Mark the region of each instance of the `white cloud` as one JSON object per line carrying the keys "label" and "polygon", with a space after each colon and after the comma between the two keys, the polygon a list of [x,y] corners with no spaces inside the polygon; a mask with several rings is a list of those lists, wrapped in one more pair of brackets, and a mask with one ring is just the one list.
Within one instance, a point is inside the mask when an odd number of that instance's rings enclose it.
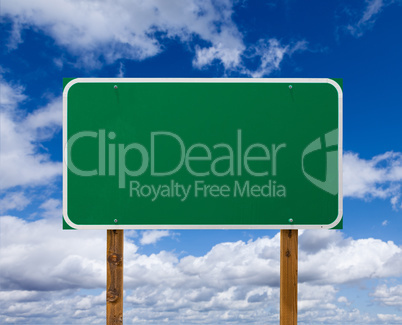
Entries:
{"label": "white cloud", "polygon": [[[354,240],[340,236],[333,236],[333,231],[329,230],[330,235],[328,235],[327,240],[321,239],[321,249],[314,248],[312,252],[301,250],[299,260],[299,281],[304,282],[326,284],[356,283],[364,279],[368,279],[383,278],[402,275],[402,269],[398,267],[402,260],[402,249],[391,241],[387,242],[371,238]],[[318,231],[306,231],[301,236],[308,236],[311,242],[316,235],[321,237],[324,230]],[[300,242],[303,243],[302,237]]]}
{"label": "white cloud", "polygon": [[[166,319],[171,323],[196,323],[215,324],[232,323],[274,324],[278,322],[279,290],[279,234],[272,238],[266,237],[248,241],[226,242],[215,245],[206,255],[178,257],[175,253],[163,251],[149,255],[139,254],[136,246],[127,238],[125,242],[124,283],[126,292],[125,307],[125,322],[161,323]],[[89,290],[105,290],[105,267],[106,233],[102,231],[61,231],[61,223],[54,218],[30,222],[13,217],[1,217],[0,222],[1,269],[0,298],[3,312],[0,321],[23,322],[43,323],[45,318],[52,319],[52,323],[82,323],[84,318],[89,322],[103,322],[104,294],[78,295],[75,290],[82,288]],[[343,237],[340,231],[304,231],[300,233],[299,268],[299,289],[300,319],[306,321],[313,318],[322,323],[330,321],[339,324],[354,320],[356,324],[381,323],[376,315],[370,316],[361,313],[340,296],[338,286],[344,284],[352,285],[365,279],[382,278],[401,275],[402,256],[400,248],[393,243],[374,239],[355,240]],[[41,207],[50,210],[57,207],[57,202],[49,200]],[[42,312],[37,312],[39,304]]]}
{"label": "white cloud", "polygon": [[62,112],[61,99],[56,99],[52,101],[47,105],[28,114],[23,111],[18,109],[19,104],[26,99],[22,87],[14,87],[0,79],[1,95],[0,126],[0,146],[1,150],[0,161],[0,191],[18,186],[34,186],[47,184],[62,173],[62,167],[61,162],[55,162],[51,160],[49,155],[41,151],[40,141],[47,140],[51,138],[55,133],[61,129],[62,119]]}
{"label": "white cloud", "polygon": [[365,0],[365,7],[363,12],[358,20],[352,24],[346,25],[346,30],[355,37],[361,37],[365,32],[373,27],[379,15],[383,9],[398,1],[392,0]]}
{"label": "white cloud", "polygon": [[337,300],[338,302],[343,303],[349,305],[351,304],[347,298],[348,297],[342,296],[340,296]]}
{"label": "white cloud", "polygon": [[106,316],[106,308],[105,304],[106,296],[105,291],[99,294],[88,295],[79,295],[74,291],[49,292],[29,291],[0,291],[0,303],[2,306],[2,312],[0,315],[0,323],[5,324],[65,324],[67,319],[69,324],[103,324]]}
{"label": "white cloud", "polygon": [[384,305],[389,306],[396,307],[400,310],[402,310],[402,285],[397,285],[392,287],[388,287],[388,286],[384,284],[377,287],[375,291],[372,295],[375,299],[377,301]]}
{"label": "white cloud", "polygon": [[306,232],[301,230],[299,237],[299,246],[301,251],[308,253],[306,254],[316,253],[322,250],[327,249],[330,245],[334,245],[334,243],[340,243],[344,240],[341,232],[333,231],[320,231]]}
{"label": "white cloud", "polygon": [[361,18],[353,25],[348,25],[347,28],[352,35],[356,37],[362,36],[365,30],[371,28],[375,22],[377,16],[382,9],[384,5],[384,0],[366,0],[366,6]]}
{"label": "white cloud", "polygon": [[21,211],[32,201],[26,197],[23,192],[10,192],[5,194],[1,199],[0,197],[0,213],[3,213],[9,210],[13,210],[14,209],[20,211]]}
{"label": "white cloud", "polygon": [[241,55],[245,48],[243,44],[240,46],[233,48],[227,48],[222,44],[220,43],[215,46],[200,48],[202,47],[196,46],[196,55],[193,61],[193,64],[195,67],[200,69],[211,64],[215,60],[220,60],[223,64],[226,70],[236,70],[241,64]]}
{"label": "white cloud", "polygon": [[143,245],[154,244],[164,237],[168,237],[172,235],[171,234],[169,231],[165,230],[152,230],[148,231],[144,231],[140,240],[140,243]]}
{"label": "white cloud", "polygon": [[85,1],[81,0],[55,0],[50,3],[45,0],[33,1],[15,0],[2,3],[2,13],[13,20],[14,28],[10,38],[10,48],[15,48],[21,41],[21,32],[23,28],[34,27],[53,37],[58,44],[80,58],[80,64],[88,68],[96,68],[100,66],[100,57],[104,58],[108,64],[123,59],[142,60],[156,55],[164,51],[163,41],[167,38],[187,44],[189,50],[195,52],[193,66],[200,69],[217,62],[221,63],[227,71],[238,71],[251,75],[266,75],[278,68],[284,54],[291,55],[296,48],[302,50],[299,42],[296,46],[282,45],[274,38],[260,42],[257,46],[251,45],[255,50],[254,55],[261,60],[261,65],[255,72],[244,69],[244,59],[252,54],[247,53],[247,46],[244,42],[243,36],[232,19],[236,1],[230,0],[207,1],[193,0],[184,2],[177,0],[150,0],[146,1],[102,0]]}
{"label": "white cloud", "polygon": [[56,98],[44,107],[39,108],[35,110],[31,113],[27,115],[25,119],[21,123],[21,127],[26,129],[33,134],[33,136],[36,141],[47,140],[53,136],[56,131],[60,130],[62,122],[62,105],[61,98]]}
{"label": "white cloud", "polygon": [[115,77],[120,78],[124,78],[125,68],[124,64],[121,62],[120,62],[118,75]]}
{"label": "white cloud", "polygon": [[9,38],[7,44],[6,42],[6,47],[7,47],[9,51],[17,49],[20,43],[21,44],[23,42],[21,33],[22,27],[20,23],[16,21],[13,24]]}
{"label": "white cloud", "polygon": [[[163,1],[159,0],[141,1],[79,1],[57,0],[50,3],[43,0],[34,2],[19,1],[5,2],[2,6],[3,14],[8,16],[23,26],[34,26],[43,30],[52,37],[61,45],[69,49],[72,53],[82,56],[86,63],[93,59],[97,59],[99,55],[103,54],[108,62],[112,62],[120,58],[124,58],[140,60],[160,53],[164,48],[155,36],[158,32],[163,33],[164,37],[177,38],[186,43],[195,35],[215,45],[222,44],[229,49],[239,45],[239,33],[231,19],[233,2],[227,0],[211,1],[191,1],[184,4],[180,1]],[[220,24],[219,30],[214,24]]]}
{"label": "white cloud", "polygon": [[20,85],[15,85],[9,84],[0,79],[0,100],[1,110],[5,110],[8,111],[13,110],[16,108],[19,103],[23,102],[26,98],[26,97],[23,92],[24,92],[24,88]]}
{"label": "white cloud", "polygon": [[307,49],[307,41],[300,41],[293,44],[282,45],[277,39],[272,38],[268,40],[260,40],[256,45],[249,48],[248,50],[249,54],[249,58],[252,60],[259,59],[259,64],[257,70],[251,70],[244,68],[242,72],[255,78],[259,78],[265,76],[270,75],[272,72],[280,69],[280,65],[286,55],[291,56],[298,51],[303,51]]}
{"label": "white cloud", "polygon": [[[126,287],[131,289],[127,297],[127,304],[134,309],[127,312],[127,317],[136,317],[137,321],[148,321],[148,308],[152,308],[156,322],[165,318],[174,323],[176,318],[172,314],[179,314],[182,321],[189,323],[193,320],[203,323],[223,323],[229,320],[235,322],[277,323],[279,291],[279,235],[272,238],[261,238],[246,243],[242,241],[217,244],[205,255],[200,257],[188,256],[178,259],[173,253],[163,252],[148,257],[140,255],[127,262]],[[336,286],[343,284],[352,284],[367,279],[401,276],[402,272],[396,261],[402,262],[401,249],[393,243],[372,239],[355,240],[344,238],[339,231],[305,231],[300,234],[299,271],[299,299],[300,319],[307,321],[313,319],[324,323],[331,321],[338,324],[343,324],[347,321],[354,321],[359,324],[378,323],[378,317],[362,314],[349,304],[346,298],[337,299],[338,290]]]}
{"label": "white cloud", "polygon": [[42,203],[39,208],[44,210],[42,214],[43,217],[48,218],[54,217],[59,219],[61,215],[62,217],[62,202],[59,200],[51,198]]}
{"label": "white cloud", "polygon": [[377,315],[379,320],[387,324],[401,324],[402,320],[402,317],[395,314],[379,314]]}
{"label": "white cloud", "polygon": [[326,309],[335,309],[338,307],[335,305],[336,299],[335,299],[337,291],[332,285],[325,285],[317,286],[305,284],[300,284],[298,290],[299,294],[298,301],[298,311],[304,312],[312,310],[316,310],[319,305],[321,310]]}
{"label": "white cloud", "polygon": [[[105,238],[95,231],[87,231],[83,237],[83,232],[73,231],[62,231],[61,219],[45,219],[30,223],[14,217],[0,217],[0,241],[1,251],[0,260],[1,270],[0,287],[9,290],[35,290],[46,291],[76,288],[85,288],[102,287],[105,282],[105,276],[104,257],[106,249]],[[104,250],[99,248],[104,246]]]}
{"label": "white cloud", "polygon": [[368,160],[360,158],[356,153],[346,152],[343,157],[343,193],[345,197],[354,197],[363,199],[378,198],[389,198],[395,210],[400,207],[401,188],[402,178],[402,153],[396,152],[388,152],[374,157]]}

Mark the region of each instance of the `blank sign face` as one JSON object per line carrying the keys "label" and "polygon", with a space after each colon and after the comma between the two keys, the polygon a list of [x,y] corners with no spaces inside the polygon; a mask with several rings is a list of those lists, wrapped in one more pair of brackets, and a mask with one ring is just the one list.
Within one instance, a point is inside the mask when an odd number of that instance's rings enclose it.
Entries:
{"label": "blank sign face", "polygon": [[194,228],[206,229],[237,228],[261,229],[334,228],[342,220],[342,89],[339,81],[327,79],[70,79],[65,81],[63,135],[64,152],[63,191],[63,214],[66,225],[78,229],[111,229]]}

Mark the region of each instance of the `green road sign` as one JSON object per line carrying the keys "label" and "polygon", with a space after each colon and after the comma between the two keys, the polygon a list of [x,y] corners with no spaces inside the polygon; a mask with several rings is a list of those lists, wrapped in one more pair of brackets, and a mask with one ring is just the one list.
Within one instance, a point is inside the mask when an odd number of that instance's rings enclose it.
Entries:
{"label": "green road sign", "polygon": [[340,80],[322,79],[65,79],[63,99],[63,133],[64,155],[63,186],[63,213],[66,224],[75,229],[186,228],[214,229],[223,228],[287,229],[308,228],[334,228],[342,219],[342,90]]}

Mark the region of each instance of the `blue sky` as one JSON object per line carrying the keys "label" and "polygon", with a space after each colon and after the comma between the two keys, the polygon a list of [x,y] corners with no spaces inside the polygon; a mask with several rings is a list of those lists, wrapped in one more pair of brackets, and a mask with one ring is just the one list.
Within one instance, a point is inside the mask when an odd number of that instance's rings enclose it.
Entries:
{"label": "blue sky", "polygon": [[[62,77],[198,77],[344,78],[344,229],[327,231],[299,231],[299,324],[402,324],[402,195],[401,101],[402,48],[400,40],[402,5],[401,0],[311,1],[196,1],[99,1],[64,0],[46,1],[1,0],[0,120],[0,322],[14,324],[78,324],[103,323],[105,315],[105,231],[65,231],[61,230],[62,170]],[[181,324],[278,324],[279,302],[279,237],[277,231],[225,230],[188,230],[130,231],[125,232],[125,323]]]}

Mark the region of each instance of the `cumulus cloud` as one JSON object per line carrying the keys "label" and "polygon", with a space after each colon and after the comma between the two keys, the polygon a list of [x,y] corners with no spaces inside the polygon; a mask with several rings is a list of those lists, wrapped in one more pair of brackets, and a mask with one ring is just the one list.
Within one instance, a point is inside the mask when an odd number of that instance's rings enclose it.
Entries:
{"label": "cumulus cloud", "polygon": [[[329,235],[326,241],[320,238],[322,249],[318,250],[314,248],[315,253],[311,254],[304,251],[300,251],[299,264],[299,281],[304,282],[324,284],[332,284],[357,283],[364,279],[371,279],[391,277],[397,277],[402,275],[402,269],[399,267],[402,260],[402,249],[391,241],[387,242],[371,238],[354,240],[340,236]],[[306,231],[302,236],[314,237],[320,232],[310,231]],[[312,238],[308,241],[314,241]]]}
{"label": "cumulus cloud", "polygon": [[20,85],[14,85],[6,83],[4,80],[0,79],[0,98],[1,110],[4,111],[11,111],[15,110],[15,109],[19,103],[23,102],[26,98],[24,94],[24,88]]}
{"label": "cumulus cloud", "polygon": [[85,294],[78,295],[71,291],[51,292],[29,291],[0,291],[0,303],[2,307],[2,312],[0,316],[0,322],[3,324],[65,324],[67,319],[69,324],[103,324],[106,316],[106,295],[104,291],[99,294]]}
{"label": "cumulus cloud", "polygon": [[330,285],[315,286],[303,283],[299,287],[299,297],[298,310],[302,312],[313,311],[317,309],[317,306],[320,306],[320,311],[328,309],[332,310],[337,308],[335,296],[336,298],[337,291],[334,286]]}
{"label": "cumulus cloud", "polygon": [[[41,29],[51,36],[60,44],[76,55],[80,55],[86,64],[102,55],[109,63],[121,58],[140,60],[156,55],[162,51],[163,47],[156,34],[172,39],[177,38],[183,42],[187,42],[194,36],[200,37],[205,41],[216,47],[220,45],[227,50],[236,49],[242,46],[241,35],[231,19],[233,7],[232,1],[225,0],[213,1],[191,1],[184,4],[180,1],[164,1],[158,0],[144,1],[80,1],[56,0],[50,4],[46,1],[27,2],[25,1],[5,2],[2,7],[3,14],[11,17],[18,26],[34,26]],[[226,65],[231,65],[235,58],[220,56],[221,61]],[[215,27],[218,23],[220,28]]]}
{"label": "cumulus cloud", "polygon": [[346,152],[343,157],[343,193],[345,197],[353,197],[362,199],[381,198],[389,198],[395,210],[401,207],[401,203],[402,163],[402,153],[396,152],[388,152],[374,157],[368,160],[361,158],[356,153]]}
{"label": "cumulus cloud", "polygon": [[31,201],[31,200],[27,198],[23,192],[8,192],[10,193],[5,193],[3,197],[1,198],[0,199],[0,213],[3,213],[9,210],[15,210],[13,209],[20,211],[24,209]]}
{"label": "cumulus cloud", "polygon": [[171,235],[170,231],[166,230],[152,230],[148,231],[144,231],[140,240],[140,243],[143,245],[154,244],[164,237],[166,237],[171,236]]}
{"label": "cumulus cloud", "polygon": [[42,215],[43,217],[48,218],[52,218],[52,217],[56,218],[60,218],[61,215],[62,217],[62,202],[59,200],[51,198],[42,203],[39,207],[39,208],[43,210]]}
{"label": "cumulus cloud", "polygon": [[27,187],[47,184],[62,173],[62,167],[61,162],[55,162],[51,160],[49,154],[45,153],[40,145],[41,141],[50,139],[55,133],[61,129],[62,119],[62,110],[61,99],[52,100],[49,104],[44,107],[39,108],[28,114],[18,108],[22,101],[26,100],[26,96],[23,93],[23,88],[19,86],[14,86],[0,79],[1,96],[0,121],[1,121],[0,136],[0,145],[1,149],[0,162],[0,190],[4,190],[20,186]]}
{"label": "cumulus cloud", "polygon": [[178,259],[173,253],[163,252],[148,257],[138,256],[127,262],[127,283],[130,287],[140,289],[148,284],[157,282],[178,290],[191,291],[203,287],[213,291],[220,290],[227,290],[234,286],[251,285],[249,286],[268,285],[278,288],[279,282],[279,243],[278,236],[272,239],[266,238],[247,243],[241,241],[232,243],[223,243],[215,246],[205,255],[201,257],[188,256]]}
{"label": "cumulus cloud", "polygon": [[[204,255],[196,257],[189,255],[180,257],[173,252],[162,251],[151,255],[140,254],[135,244],[127,237],[125,243],[124,281],[125,291],[125,319],[127,323],[136,322],[161,323],[165,320],[172,322],[216,324],[250,322],[257,324],[277,323],[279,309],[279,234],[273,237],[265,237],[247,241],[226,242],[215,245]],[[104,292],[75,296],[78,288],[104,291],[106,276],[105,268],[106,233],[102,231],[63,231],[59,222],[53,218],[27,222],[15,217],[0,217],[0,243],[2,250],[0,260],[2,276],[0,282],[0,303],[5,311],[0,319],[6,323],[5,316],[12,322],[30,320],[34,323],[41,323],[45,317],[54,317],[56,324],[63,315],[68,323],[78,323],[85,319],[95,322],[102,322],[103,316],[89,309],[97,311],[104,307]],[[335,319],[340,324],[353,320],[357,323],[381,323],[378,317],[362,314],[351,305],[346,298],[339,294],[339,286],[344,284],[353,285],[367,279],[397,277],[402,275],[402,257],[401,248],[391,242],[386,242],[376,239],[359,239],[345,238],[340,231],[300,231],[299,268],[299,293],[300,319],[319,319],[323,322]],[[373,295],[378,303],[386,302],[385,297],[396,297],[400,289],[378,287]],[[57,202],[47,200],[42,206],[50,211],[57,207]],[[68,304],[72,302],[74,307],[61,307],[56,311],[56,304]],[[34,312],[41,304],[41,313]]]}
{"label": "cumulus cloud", "polygon": [[402,320],[402,317],[395,314],[378,314],[378,319],[382,322],[388,324],[401,324]]}
{"label": "cumulus cloud", "polygon": [[[76,231],[61,231],[61,220],[45,219],[30,223],[18,218],[5,216],[0,218],[1,236],[0,242],[1,250],[0,261],[1,269],[0,288],[8,290],[31,290],[48,291],[77,288],[97,288],[105,285],[105,276],[104,258],[106,247],[105,237],[95,231],[87,231],[84,236]],[[104,250],[99,249],[104,246]]]}
{"label": "cumulus cloud", "polygon": [[377,301],[384,305],[389,306],[396,307],[400,310],[402,310],[402,285],[398,285],[390,287],[386,286],[388,285],[383,284],[383,285],[378,286],[372,296]]}
{"label": "cumulus cloud", "polygon": [[[89,1],[55,0],[50,3],[44,0],[34,1],[15,0],[2,3],[2,14],[13,22],[13,28],[9,40],[9,48],[16,48],[22,41],[21,33],[23,29],[33,27],[42,31],[71,53],[80,58],[80,65],[95,69],[101,65],[101,56],[108,64],[120,59],[142,60],[156,55],[164,51],[163,40],[170,39],[184,43],[189,50],[194,53],[193,66],[199,69],[206,67],[215,62],[221,63],[226,71],[237,71],[254,76],[266,75],[277,69],[285,54],[290,55],[306,46],[299,42],[294,45],[283,45],[273,38],[261,41],[255,46],[246,46],[243,36],[232,19],[234,8],[237,2],[232,0],[204,1],[194,0],[183,2],[178,0],[166,1],[161,0],[135,1],[112,0],[105,1],[101,0]],[[261,61],[256,71],[250,71],[244,68],[244,60],[252,54]],[[249,48],[253,49],[250,53]]]}

